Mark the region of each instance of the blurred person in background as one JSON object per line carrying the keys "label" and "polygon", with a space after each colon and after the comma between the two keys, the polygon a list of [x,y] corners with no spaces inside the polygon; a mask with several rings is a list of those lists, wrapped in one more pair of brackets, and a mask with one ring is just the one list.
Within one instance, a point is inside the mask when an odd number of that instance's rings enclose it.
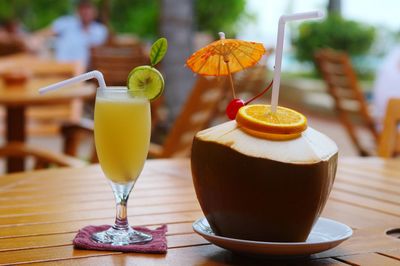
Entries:
{"label": "blurred person in background", "polygon": [[385,115],[387,102],[391,98],[400,98],[400,45],[397,45],[387,54],[377,72],[374,85],[373,97],[375,112],[374,116],[376,117],[377,121],[378,129],[380,129],[383,120]]}
{"label": "blurred person in background", "polygon": [[78,2],[75,15],[62,16],[53,22],[50,28],[43,30],[38,33],[42,36],[56,36],[54,47],[55,49],[55,58],[60,61],[80,61],[84,66],[88,66],[90,57],[90,48],[101,45],[106,42],[108,34],[106,26],[96,21],[97,15],[97,10],[93,3],[89,0],[80,0]]}

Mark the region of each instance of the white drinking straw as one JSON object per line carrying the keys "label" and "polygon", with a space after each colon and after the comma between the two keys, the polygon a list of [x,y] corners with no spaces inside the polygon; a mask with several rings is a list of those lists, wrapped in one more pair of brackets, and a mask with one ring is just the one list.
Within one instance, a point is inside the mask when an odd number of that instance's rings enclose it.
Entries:
{"label": "white drinking straw", "polygon": [[95,78],[98,82],[99,86],[100,89],[104,89],[106,88],[106,84],[104,80],[104,78],[101,72],[97,70],[94,70],[74,77],[69,79],[64,80],[39,89],[39,93],[42,94],[47,93],[47,92],[59,89],[65,86],[71,85],[75,83],[81,82]]}
{"label": "white drinking straw", "polygon": [[272,93],[271,100],[271,106],[272,112],[276,111],[278,104],[279,93],[280,83],[281,72],[282,56],[284,39],[285,23],[288,21],[299,20],[303,20],[315,18],[321,18],[323,15],[323,13],[319,11],[313,11],[311,12],[297,13],[289,15],[282,15],[279,20],[276,46],[275,63],[273,83]]}

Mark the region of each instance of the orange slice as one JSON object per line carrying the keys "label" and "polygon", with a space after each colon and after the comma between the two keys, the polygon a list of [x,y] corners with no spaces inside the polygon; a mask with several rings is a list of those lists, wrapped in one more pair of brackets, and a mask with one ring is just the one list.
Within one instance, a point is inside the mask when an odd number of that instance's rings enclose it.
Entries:
{"label": "orange slice", "polygon": [[258,137],[276,140],[281,140],[297,138],[307,127],[307,120],[305,116],[300,113],[288,108],[278,106],[277,111],[273,113],[270,105],[264,105],[258,104],[256,105],[247,105],[240,108],[236,118],[236,120],[241,129],[250,134]]}

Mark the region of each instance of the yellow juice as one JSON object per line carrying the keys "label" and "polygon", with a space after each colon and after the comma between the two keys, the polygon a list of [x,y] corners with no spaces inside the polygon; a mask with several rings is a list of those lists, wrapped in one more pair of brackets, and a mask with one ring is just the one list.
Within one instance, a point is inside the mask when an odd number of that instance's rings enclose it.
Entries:
{"label": "yellow juice", "polygon": [[130,97],[126,92],[121,95],[116,95],[104,93],[103,95],[97,95],[95,109],[95,141],[98,157],[103,171],[108,179],[121,184],[135,181],[139,175],[142,169],[147,156],[150,139],[151,122],[149,101],[145,99]]}

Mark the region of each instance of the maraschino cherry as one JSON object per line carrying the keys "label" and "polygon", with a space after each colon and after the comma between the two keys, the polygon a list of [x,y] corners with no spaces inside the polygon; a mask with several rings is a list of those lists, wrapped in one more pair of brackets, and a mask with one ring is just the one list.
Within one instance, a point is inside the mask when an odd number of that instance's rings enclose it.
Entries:
{"label": "maraschino cherry", "polygon": [[231,101],[230,102],[227,107],[226,110],[226,114],[228,117],[228,118],[232,120],[236,118],[236,115],[238,111],[241,107],[245,105],[245,102],[241,99],[236,98]]}
{"label": "maraschino cherry", "polygon": [[237,98],[233,99],[228,105],[226,109],[226,115],[227,115],[229,119],[233,120],[235,119],[238,112],[241,107],[248,104],[261,96],[269,90],[272,86],[272,82],[273,84],[272,80],[269,85],[261,92],[260,93],[249,100],[245,102],[244,100]]}

